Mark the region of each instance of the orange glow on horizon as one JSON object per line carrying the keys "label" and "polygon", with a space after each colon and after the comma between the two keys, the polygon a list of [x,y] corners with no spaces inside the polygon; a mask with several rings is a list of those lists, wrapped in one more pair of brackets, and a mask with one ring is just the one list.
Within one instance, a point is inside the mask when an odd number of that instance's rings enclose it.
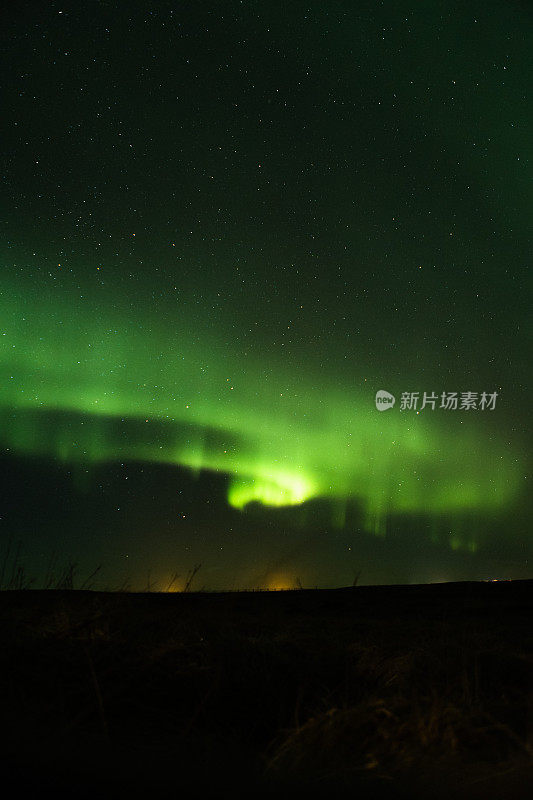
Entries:
{"label": "orange glow on horizon", "polygon": [[298,588],[297,580],[292,576],[285,574],[276,574],[269,578],[266,588],[270,591],[277,591],[290,590]]}

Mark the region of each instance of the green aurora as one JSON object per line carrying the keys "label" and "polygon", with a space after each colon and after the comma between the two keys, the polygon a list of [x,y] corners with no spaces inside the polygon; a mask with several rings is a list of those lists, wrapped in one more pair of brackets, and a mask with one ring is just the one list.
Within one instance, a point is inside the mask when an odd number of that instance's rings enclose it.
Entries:
{"label": "green aurora", "polygon": [[[366,530],[383,535],[389,514],[418,514],[457,520],[448,542],[452,546],[476,550],[478,533],[461,522],[465,514],[505,512],[518,497],[523,470],[522,457],[489,427],[490,411],[400,411],[398,407],[384,413],[374,409],[374,393],[382,386],[348,389],[304,368],[297,372],[270,359],[267,372],[257,354],[247,359],[227,345],[223,336],[205,333],[191,338],[194,321],[183,316],[172,333],[152,315],[140,320],[134,309],[112,307],[104,311],[105,329],[86,295],[74,301],[57,293],[39,298],[7,285],[2,293],[2,347],[1,444],[7,450],[26,455],[51,456],[63,462],[91,464],[132,460],[179,465],[195,471],[212,470],[228,475],[228,504],[240,510],[253,500],[267,506],[292,506],[318,497],[331,501],[333,524],[343,526],[346,503],[355,498],[363,509]],[[417,390],[436,388],[413,385],[406,379],[404,389]],[[490,391],[494,387],[460,387]]]}

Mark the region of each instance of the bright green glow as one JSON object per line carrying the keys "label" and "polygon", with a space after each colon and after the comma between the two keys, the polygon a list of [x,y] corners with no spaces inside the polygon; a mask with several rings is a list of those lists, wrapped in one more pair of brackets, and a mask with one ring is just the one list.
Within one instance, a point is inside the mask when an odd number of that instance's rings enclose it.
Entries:
{"label": "bright green glow", "polygon": [[[514,500],[520,481],[520,456],[481,430],[482,416],[460,416],[460,412],[400,413],[398,409],[380,413],[374,409],[373,391],[363,394],[328,384],[304,369],[297,375],[282,364],[266,369],[263,360],[241,357],[218,339],[190,336],[195,324],[181,315],[171,337],[168,320],[138,320],[130,310],[111,309],[104,320],[95,318],[89,302],[82,298],[73,306],[55,297],[52,303],[7,291],[3,297],[0,337],[0,365],[3,390],[0,399],[1,442],[4,447],[27,454],[52,454],[68,463],[134,459],[183,465],[197,471],[210,468],[231,476],[227,501],[238,510],[253,500],[272,506],[299,504],[315,496],[334,499],[334,522],[342,524],[345,500],[356,497],[364,505],[367,529],[381,535],[389,513],[445,514],[479,510],[502,510]],[[476,548],[468,530],[450,536],[450,546]]]}
{"label": "bright green glow", "polygon": [[243,509],[249,502],[256,501],[271,506],[298,505],[311,498],[314,494],[311,484],[303,477],[296,475],[274,473],[269,479],[234,479],[231,483],[228,495],[228,501],[234,508]]}

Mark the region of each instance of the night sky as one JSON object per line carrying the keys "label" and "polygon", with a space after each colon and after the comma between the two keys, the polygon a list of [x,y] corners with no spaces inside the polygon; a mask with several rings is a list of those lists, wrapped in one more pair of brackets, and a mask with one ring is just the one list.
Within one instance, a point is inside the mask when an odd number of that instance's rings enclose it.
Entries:
{"label": "night sky", "polygon": [[[194,564],[200,564],[197,589],[306,587],[377,583],[532,577],[528,440],[532,401],[526,387],[531,359],[532,148],[533,10],[526,2],[329,2],[29,3],[12,8],[2,31],[4,138],[0,339],[1,548],[17,548],[26,569],[40,580],[52,563],[77,562],[80,578],[100,564],[102,586],[165,587],[177,572],[179,589]],[[381,389],[396,397],[393,408],[378,409],[374,398]]]}

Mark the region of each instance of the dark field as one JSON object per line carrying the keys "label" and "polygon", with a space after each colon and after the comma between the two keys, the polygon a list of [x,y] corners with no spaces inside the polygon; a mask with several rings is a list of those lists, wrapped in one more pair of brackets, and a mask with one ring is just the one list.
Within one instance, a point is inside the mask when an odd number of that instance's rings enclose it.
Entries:
{"label": "dark field", "polygon": [[287,786],[293,794],[328,795],[333,788],[350,797],[522,797],[531,796],[533,737],[533,581],[225,594],[131,594],[70,591],[16,591],[0,593],[2,712],[2,776],[14,778],[21,793],[29,788],[38,793],[51,786],[55,797],[149,796],[172,797],[218,794],[229,787],[233,796],[272,795]]}

